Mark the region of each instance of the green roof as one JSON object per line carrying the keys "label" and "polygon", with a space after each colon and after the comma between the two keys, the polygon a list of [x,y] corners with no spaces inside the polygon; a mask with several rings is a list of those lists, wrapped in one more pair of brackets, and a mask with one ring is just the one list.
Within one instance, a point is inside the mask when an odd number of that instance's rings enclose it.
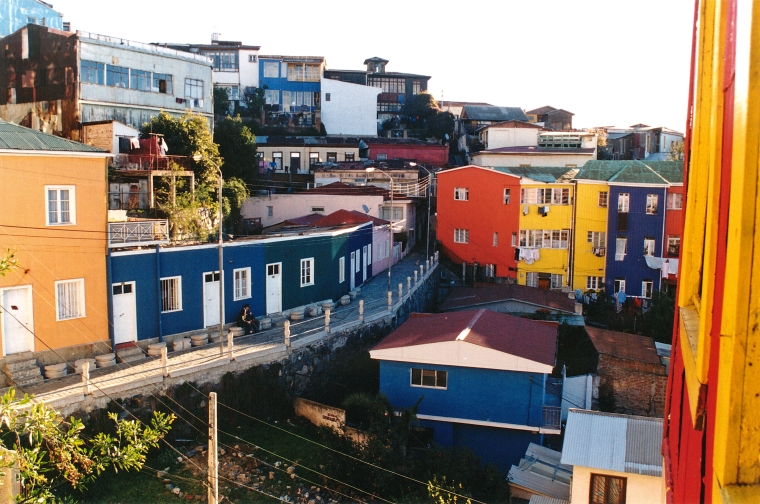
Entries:
{"label": "green roof", "polygon": [[546,183],[569,182],[578,169],[565,167],[493,167],[494,170]]}
{"label": "green roof", "polygon": [[664,185],[668,183],[680,183],[683,179],[683,162],[677,161],[644,161],[634,160],[612,161],[596,161],[592,160],[585,163],[576,176],[576,180],[593,180],[614,183],[651,184]]}
{"label": "green roof", "polygon": [[107,152],[99,148],[58,137],[25,127],[13,124],[0,120],[0,150],[51,151],[105,153]]}

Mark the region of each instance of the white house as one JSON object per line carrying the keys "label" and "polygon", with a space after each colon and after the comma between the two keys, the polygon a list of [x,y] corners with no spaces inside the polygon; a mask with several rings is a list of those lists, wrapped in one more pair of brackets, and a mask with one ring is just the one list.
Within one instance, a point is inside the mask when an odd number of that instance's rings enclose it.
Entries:
{"label": "white house", "polygon": [[321,81],[321,100],[322,122],[329,135],[366,136],[377,136],[377,97],[382,92],[381,88],[351,83],[333,79],[327,79],[323,77]]}
{"label": "white house", "polygon": [[657,504],[666,502],[661,449],[663,430],[663,420],[659,418],[632,416],[577,409],[570,409],[566,426],[561,463],[573,466],[570,504],[610,503],[638,503]]}
{"label": "white house", "polygon": [[476,132],[480,141],[485,147],[486,150],[508,147],[529,146],[537,146],[539,133],[543,128],[539,125],[516,120],[497,123],[481,127]]}
{"label": "white house", "polygon": [[575,148],[571,149],[559,148],[543,148],[535,146],[518,146],[491,149],[469,154],[472,164],[485,167],[528,167],[533,166],[556,167],[582,167],[587,161],[596,159],[596,148]]}

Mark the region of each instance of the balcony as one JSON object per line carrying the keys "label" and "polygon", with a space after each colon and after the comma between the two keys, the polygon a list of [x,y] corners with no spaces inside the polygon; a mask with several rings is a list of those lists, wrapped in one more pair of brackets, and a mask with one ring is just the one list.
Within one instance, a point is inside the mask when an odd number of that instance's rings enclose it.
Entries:
{"label": "balcony", "polygon": [[561,407],[557,406],[543,406],[542,413],[542,422],[541,427],[548,429],[554,429],[559,430],[561,426]]}
{"label": "balcony", "polygon": [[169,243],[169,225],[166,219],[159,220],[135,220],[124,222],[115,222],[109,223],[108,236],[108,244],[109,248],[115,248],[137,246],[143,246]]}
{"label": "balcony", "polygon": [[190,170],[192,159],[186,156],[162,156],[147,154],[134,155],[128,154],[118,154],[113,157],[112,166],[115,170],[124,171],[162,171],[171,170],[173,166],[177,166],[183,170]]}

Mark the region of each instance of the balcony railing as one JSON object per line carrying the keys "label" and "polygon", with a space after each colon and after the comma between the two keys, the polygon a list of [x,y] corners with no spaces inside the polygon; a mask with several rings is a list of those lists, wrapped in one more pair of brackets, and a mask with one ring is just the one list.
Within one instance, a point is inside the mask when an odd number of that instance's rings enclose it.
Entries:
{"label": "balcony railing", "polygon": [[108,235],[109,243],[109,248],[163,244],[169,242],[169,227],[168,220],[163,219],[161,220],[141,220],[109,223],[109,231]]}
{"label": "balcony railing", "polygon": [[543,406],[542,417],[542,427],[556,429],[560,429],[561,423],[561,407],[555,406]]}
{"label": "balcony railing", "polygon": [[184,156],[161,156],[148,154],[143,155],[118,154],[113,157],[112,164],[113,168],[117,170],[147,171],[160,170],[169,170],[172,165],[176,165],[183,169],[187,170],[191,170],[191,158]]}

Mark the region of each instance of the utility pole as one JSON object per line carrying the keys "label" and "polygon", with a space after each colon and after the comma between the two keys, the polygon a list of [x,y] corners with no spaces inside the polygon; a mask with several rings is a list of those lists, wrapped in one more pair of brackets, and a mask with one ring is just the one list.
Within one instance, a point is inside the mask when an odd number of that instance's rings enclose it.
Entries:
{"label": "utility pole", "polygon": [[217,434],[217,394],[214,392],[210,392],[208,406],[209,421],[208,446],[208,481],[207,504],[218,504],[218,457]]}

